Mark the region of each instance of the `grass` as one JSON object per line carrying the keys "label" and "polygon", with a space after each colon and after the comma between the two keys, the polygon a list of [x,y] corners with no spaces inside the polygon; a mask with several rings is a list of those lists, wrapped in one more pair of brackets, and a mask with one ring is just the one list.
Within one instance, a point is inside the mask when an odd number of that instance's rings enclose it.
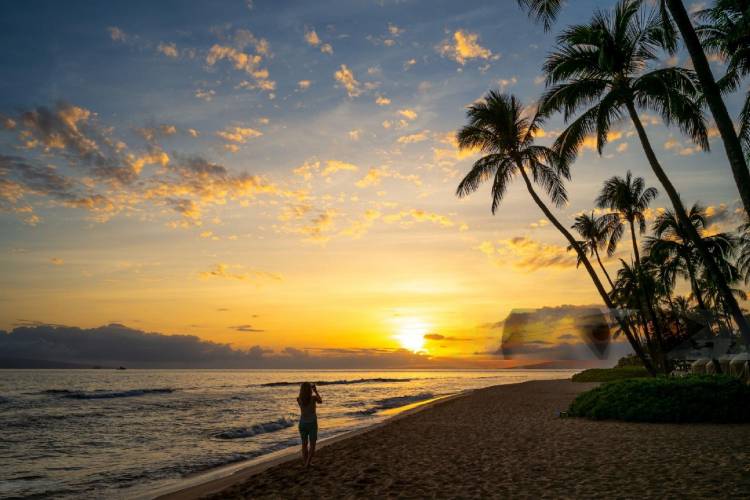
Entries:
{"label": "grass", "polygon": [[728,376],[694,375],[680,378],[657,377],[620,380],[606,383],[594,389],[581,394],[574,400],[569,409],[569,415],[599,420],[609,419],[638,422],[696,423],[700,422],[729,423],[750,422],[750,388],[738,380]]}
{"label": "grass", "polygon": [[642,377],[649,377],[648,371],[642,366],[623,366],[607,369],[588,369],[580,373],[573,375],[572,382],[607,382]]}

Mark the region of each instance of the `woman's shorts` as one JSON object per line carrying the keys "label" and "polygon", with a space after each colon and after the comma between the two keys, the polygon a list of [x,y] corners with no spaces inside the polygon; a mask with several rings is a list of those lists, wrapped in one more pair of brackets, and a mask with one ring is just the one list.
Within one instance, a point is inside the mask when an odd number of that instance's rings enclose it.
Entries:
{"label": "woman's shorts", "polygon": [[313,422],[300,422],[298,427],[299,429],[300,435],[303,440],[317,441],[318,426],[317,421]]}

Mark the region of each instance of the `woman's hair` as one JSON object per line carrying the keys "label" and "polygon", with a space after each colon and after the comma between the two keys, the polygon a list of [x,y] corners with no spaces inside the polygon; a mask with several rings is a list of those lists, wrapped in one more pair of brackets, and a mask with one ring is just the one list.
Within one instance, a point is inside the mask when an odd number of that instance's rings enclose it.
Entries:
{"label": "woman's hair", "polygon": [[308,405],[312,398],[312,385],[308,382],[303,382],[300,387],[299,398],[300,403],[304,406]]}

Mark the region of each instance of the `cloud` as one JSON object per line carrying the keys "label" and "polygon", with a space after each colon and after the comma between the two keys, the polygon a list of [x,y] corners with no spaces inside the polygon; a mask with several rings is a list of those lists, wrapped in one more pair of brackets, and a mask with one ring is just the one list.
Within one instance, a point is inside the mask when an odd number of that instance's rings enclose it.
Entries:
{"label": "cloud", "polygon": [[437,141],[440,145],[433,147],[433,160],[439,165],[445,167],[451,167],[460,161],[474,156],[480,153],[480,149],[460,149],[454,131],[441,134],[436,134]]}
{"label": "cloud", "polygon": [[497,80],[497,83],[499,87],[501,92],[505,92],[507,88],[516,85],[518,81],[516,76],[514,76],[508,79],[501,79]]}
{"label": "cloud", "polygon": [[665,150],[672,151],[681,156],[691,156],[701,152],[701,150],[698,146],[692,145],[685,145],[672,137],[669,137],[666,142],[665,140],[664,147]]}
{"label": "cloud", "polygon": [[81,208],[107,215],[115,210],[111,200],[100,194],[94,192],[86,186],[71,178],[63,175],[55,168],[47,165],[43,166],[28,162],[19,157],[0,155],[0,211],[13,212],[17,213],[25,223],[32,226],[37,224],[42,220],[34,212],[32,203],[38,198],[51,200],[57,205],[73,208]]}
{"label": "cloud", "polygon": [[[176,227],[199,224],[202,210],[206,205],[224,205],[229,199],[245,202],[259,194],[294,196],[259,177],[243,172],[236,173],[198,156],[185,157],[176,152],[173,159],[161,147],[159,140],[179,133],[177,126],[167,123],[133,129],[147,142],[145,150],[132,148],[113,134],[114,128],[99,123],[95,113],[82,107],[59,103],[54,108],[40,107],[18,114],[18,127],[10,132],[17,134],[18,148],[31,158],[0,156],[0,210],[16,212],[30,224],[36,224],[41,219],[34,213],[32,203],[50,202],[54,205],[87,210],[93,220],[104,221],[122,211],[131,211],[144,204],[170,208],[184,217]],[[230,145],[240,144],[261,133],[245,127],[229,127],[217,134]],[[81,176],[66,175],[72,170],[85,175]],[[199,135],[196,130],[187,129],[191,136]]]}
{"label": "cloud", "polygon": [[439,341],[448,342],[462,342],[473,341],[473,338],[468,338],[458,337],[446,336],[439,334],[425,334],[424,337],[425,340]]}
{"label": "cloud", "polygon": [[539,242],[524,236],[520,236],[499,241],[496,244],[490,241],[484,241],[476,248],[489,257],[496,265],[500,266],[511,263],[517,267],[533,272],[542,269],[553,268],[570,268],[575,267],[577,260],[573,253],[567,251],[566,247]]}
{"label": "cloud", "polygon": [[416,133],[402,136],[400,136],[397,140],[398,143],[403,144],[410,144],[422,142],[428,139],[429,130]]}
{"label": "cloud", "polygon": [[229,345],[205,340],[193,335],[182,334],[168,335],[135,329],[117,323],[93,328],[41,324],[15,327],[11,332],[0,331],[0,350],[4,361],[13,360],[33,366],[33,361],[50,361],[91,366],[124,366],[134,368],[211,368],[340,369],[410,369],[461,366],[460,362],[430,358],[401,349],[330,349],[289,347],[276,351],[257,345],[245,349],[235,348]]}
{"label": "cloud", "polygon": [[[242,71],[252,77],[253,81],[244,81],[239,84],[240,88],[259,89],[266,91],[271,91],[275,89],[276,83],[270,79],[268,70],[260,67],[264,55],[269,54],[269,43],[264,39],[257,39],[251,32],[244,30],[238,30],[235,34],[235,42],[240,48],[216,44],[211,47],[205,59],[207,66],[212,67],[222,60],[228,60],[236,70]],[[257,50],[255,54],[246,53],[242,50],[246,45],[251,45]]]}
{"label": "cloud", "polygon": [[314,29],[309,29],[311,30],[306,31],[304,37],[307,44],[314,47],[318,47],[321,52],[329,55],[333,54],[333,47],[327,43],[323,43]]}
{"label": "cloud", "polygon": [[107,27],[107,31],[109,32],[110,37],[113,41],[120,42],[125,42],[129,38],[127,34],[120,28],[115,26]]}
{"label": "cloud", "polygon": [[398,110],[398,114],[409,120],[414,120],[418,117],[418,113],[414,110],[413,109],[405,108],[406,109],[402,109]]}
{"label": "cloud", "polygon": [[239,332],[250,333],[258,333],[263,332],[266,330],[254,328],[252,325],[248,324],[242,324],[244,325],[240,325],[232,326],[231,328]]}
{"label": "cloud", "polygon": [[248,138],[253,138],[263,136],[262,132],[251,128],[235,126],[236,127],[228,127],[221,131],[217,131],[215,134],[219,137],[227,141],[241,144],[245,144]]}
{"label": "cloud", "polygon": [[379,106],[386,106],[390,104],[391,104],[391,100],[389,98],[382,96],[378,96],[375,101],[375,103]]}
{"label": "cloud", "polygon": [[[597,139],[595,135],[587,135],[584,139],[581,145],[582,150],[588,150],[596,152],[597,150]],[[607,142],[610,143],[618,141],[627,135],[623,131],[617,130],[613,130],[608,132],[607,137]]]}
{"label": "cloud", "polygon": [[454,222],[447,216],[419,209],[415,209],[413,208],[382,216],[383,223],[399,223],[404,227],[408,227],[415,223],[428,222],[441,226],[450,227],[454,226]]}
{"label": "cloud", "polygon": [[481,46],[478,41],[480,37],[476,34],[459,30],[453,33],[452,38],[444,40],[437,48],[438,52],[443,56],[451,59],[462,65],[471,59],[482,59],[487,60],[498,56],[493,56],[493,53],[488,49]]}
{"label": "cloud", "polygon": [[216,93],[214,90],[211,90],[197,89],[194,94],[195,97],[204,101],[208,102],[212,101],[212,100]]}
{"label": "cloud", "polygon": [[357,171],[358,167],[353,164],[337,160],[327,160],[325,168],[321,172],[321,176],[326,177],[340,171]]}
{"label": "cloud", "polygon": [[168,57],[172,58],[176,58],[179,56],[177,48],[175,43],[167,43],[161,42],[157,47],[157,51]]}
{"label": "cloud", "polygon": [[384,178],[393,178],[407,181],[412,183],[417,186],[421,186],[422,182],[419,176],[415,174],[403,174],[386,166],[380,167],[370,167],[366,175],[354,184],[359,188],[365,188],[371,186],[378,186]]}
{"label": "cloud", "polygon": [[54,257],[50,259],[50,263],[56,266],[61,266],[64,264],[64,260],[60,258]]}
{"label": "cloud", "polygon": [[341,64],[340,69],[334,73],[334,78],[339,84],[345,88],[349,97],[358,97],[362,92],[359,81],[357,81],[352,72],[345,64]]}
{"label": "cloud", "polygon": [[301,80],[297,82],[298,89],[302,90],[306,90],[310,87],[312,82],[309,80]]}
{"label": "cloud", "polygon": [[[242,281],[252,281],[256,282],[265,281],[281,281],[282,279],[280,275],[263,271],[253,270],[244,271],[243,266],[237,265],[231,265],[223,263],[218,263],[208,271],[198,273],[201,279],[215,279],[213,278]],[[240,272],[231,271],[233,269],[240,269]]]}

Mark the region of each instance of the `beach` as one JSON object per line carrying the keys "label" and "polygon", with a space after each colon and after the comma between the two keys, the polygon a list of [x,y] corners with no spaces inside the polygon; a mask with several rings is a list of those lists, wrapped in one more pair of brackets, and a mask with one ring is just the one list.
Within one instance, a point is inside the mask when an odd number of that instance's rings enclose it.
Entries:
{"label": "beach", "polygon": [[595,421],[559,416],[577,394],[595,386],[560,380],[527,382],[479,389],[462,396],[443,401],[322,447],[311,470],[305,471],[299,458],[291,458],[168,495],[164,498],[182,499],[206,497],[216,499],[251,498],[369,498],[389,497],[532,498],[665,498],[746,497],[750,491],[750,425],[670,425]]}

